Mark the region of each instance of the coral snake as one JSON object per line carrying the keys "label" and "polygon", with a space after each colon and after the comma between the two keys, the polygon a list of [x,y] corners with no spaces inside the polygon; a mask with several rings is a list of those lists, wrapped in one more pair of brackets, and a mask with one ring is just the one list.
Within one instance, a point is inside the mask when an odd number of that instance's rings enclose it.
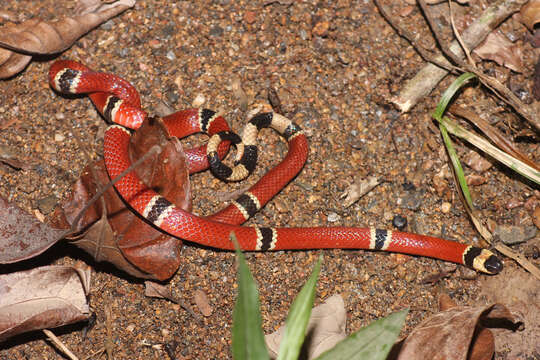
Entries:
{"label": "coral snake", "polygon": [[[289,149],[285,159],[265,174],[256,184],[221,211],[203,218],[180,209],[141,182],[133,170],[116,183],[115,189],[132,208],[157,227],[176,237],[210,247],[222,249],[234,249],[229,234],[234,231],[242,249],[252,251],[297,249],[347,248],[381,250],[430,257],[462,264],[485,273],[496,274],[502,269],[502,262],[489,250],[460,243],[422,235],[372,228],[330,227],[280,228],[249,226],[241,226],[297,175],[307,159],[308,145],[306,137],[299,126],[278,113],[264,113],[254,116],[245,127],[241,137],[231,132],[224,118],[207,109],[188,109],[161,118],[170,135],[180,138],[199,132],[208,134],[211,138],[206,145],[186,151],[190,172],[196,172],[210,167],[216,176],[231,181],[242,179],[253,171],[257,158],[256,136],[260,129],[269,127],[277,131],[287,140]],[[104,159],[110,178],[115,178],[132,164],[127,151],[132,132],[126,128],[136,130],[149,116],[142,110],[138,92],[129,82],[115,75],[94,71],[79,63],[67,60],[57,60],[50,68],[49,83],[56,91],[67,94],[87,94],[98,110],[106,119],[115,123],[106,130],[104,141]],[[231,143],[237,146],[236,164],[232,168],[225,165],[220,160],[226,153]]]}

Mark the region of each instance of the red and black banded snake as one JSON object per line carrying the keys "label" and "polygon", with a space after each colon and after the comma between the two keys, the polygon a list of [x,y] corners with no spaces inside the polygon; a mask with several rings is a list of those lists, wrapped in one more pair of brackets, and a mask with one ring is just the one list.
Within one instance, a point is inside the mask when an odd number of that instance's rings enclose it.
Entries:
{"label": "red and black banded snake", "polygon": [[[186,151],[190,172],[196,172],[210,167],[217,177],[232,181],[242,179],[251,173],[257,160],[256,136],[261,128],[271,127],[287,139],[289,149],[285,158],[276,166],[270,170],[251,188],[221,211],[203,218],[182,210],[148,187],[139,179],[133,170],[115,184],[116,190],[129,205],[151,223],[162,230],[176,237],[206,246],[222,249],[234,249],[229,237],[231,232],[236,233],[241,249],[250,251],[339,248],[382,250],[429,257],[462,264],[489,274],[495,274],[501,271],[502,263],[492,252],[478,247],[428,236],[373,228],[329,227],[281,228],[240,226],[259,210],[296,176],[307,160],[308,148],[307,138],[299,126],[278,113],[265,113],[256,115],[247,124],[241,137],[231,132],[225,120],[214,112],[206,109],[188,109],[161,118],[170,135],[181,138],[200,131],[211,136],[208,145]],[[79,63],[67,60],[59,60],[52,64],[49,74],[49,83],[56,91],[67,94],[87,94],[98,110],[106,119],[115,123],[106,130],[104,141],[104,159],[110,178],[115,178],[131,165],[127,150],[132,132],[126,128],[136,130],[149,116],[142,110],[138,92],[130,83],[115,75],[94,71]],[[223,164],[220,159],[228,150],[231,142],[237,145],[237,165],[231,168]]]}

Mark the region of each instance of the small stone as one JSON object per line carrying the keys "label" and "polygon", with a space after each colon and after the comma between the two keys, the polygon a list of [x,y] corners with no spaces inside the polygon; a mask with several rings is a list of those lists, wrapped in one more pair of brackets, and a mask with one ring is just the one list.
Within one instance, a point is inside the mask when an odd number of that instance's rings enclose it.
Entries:
{"label": "small stone", "polygon": [[133,324],[129,324],[126,328],[127,331],[132,332],[133,332],[133,330],[137,327]]}
{"label": "small stone", "polygon": [[248,23],[246,24],[251,24],[255,22],[256,20],[256,13],[253,11],[246,11],[244,14],[244,22]]}
{"label": "small stone", "polygon": [[459,272],[459,278],[466,280],[475,280],[477,277],[478,279],[478,272],[474,270],[464,266],[460,266],[459,269],[458,274]]}
{"label": "small stone", "polygon": [[197,108],[201,107],[206,101],[206,99],[204,95],[200,93],[199,94],[198,93],[192,103],[192,107]]}
{"label": "small stone", "polygon": [[487,171],[488,169],[492,167],[492,163],[487,160],[484,158],[479,154],[473,151],[471,151],[465,156],[464,160],[465,164],[474,170],[481,173]]}
{"label": "small stone", "polygon": [[335,222],[339,221],[341,217],[336,213],[332,212],[328,214],[327,220],[330,222]]}
{"label": "small stone", "polygon": [[216,25],[211,28],[209,34],[211,36],[215,36],[217,37],[222,35],[224,31],[221,27]]}
{"label": "small stone", "polygon": [[399,215],[395,215],[392,221],[393,226],[399,230],[401,231],[405,229],[407,225],[407,218],[403,216]]}
{"label": "small stone", "polygon": [[289,209],[286,202],[283,200],[279,198],[274,200],[274,205],[279,213],[286,213],[290,210]]}
{"label": "small stone", "polygon": [[451,204],[448,202],[443,202],[441,206],[441,211],[446,214],[450,212],[451,208]]}
{"label": "small stone", "polygon": [[472,174],[467,176],[466,177],[466,181],[468,185],[473,186],[477,186],[486,183],[486,178],[480,175]]}
{"label": "small stone", "polygon": [[58,200],[55,195],[50,195],[46,197],[39,200],[37,206],[40,211],[44,214],[47,214],[51,212],[54,208],[58,202]]}
{"label": "small stone", "polygon": [[402,208],[406,208],[413,211],[417,211],[420,207],[422,203],[422,200],[418,193],[411,193],[413,194],[408,194],[402,198],[402,202],[401,206]]}
{"label": "small stone", "polygon": [[171,60],[172,61],[176,59],[176,57],[175,53],[171,50],[169,50],[166,54],[167,59]]}
{"label": "small stone", "polygon": [[153,39],[148,42],[149,46],[155,49],[159,48],[160,46],[161,48],[161,42],[157,39]]}
{"label": "small stone", "polygon": [[55,133],[54,138],[55,141],[58,142],[63,142],[65,140],[65,136],[59,133]]}
{"label": "small stone", "polygon": [[493,235],[499,238],[504,244],[511,245],[521,243],[526,241],[536,236],[537,228],[533,226],[525,226],[503,225],[499,225],[494,229]]}
{"label": "small stone", "polygon": [[330,23],[327,21],[321,21],[316,24],[312,30],[312,33],[317,36],[322,37],[326,36],[330,27]]}

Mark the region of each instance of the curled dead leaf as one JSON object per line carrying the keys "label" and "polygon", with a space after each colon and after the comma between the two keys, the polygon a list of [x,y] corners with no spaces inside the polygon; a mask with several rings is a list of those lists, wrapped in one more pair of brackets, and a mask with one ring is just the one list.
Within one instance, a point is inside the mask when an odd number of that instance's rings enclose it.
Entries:
{"label": "curled dead leaf", "polygon": [[119,14],[134,5],[135,0],[120,0],[110,4],[105,4],[94,9],[71,17],[64,17],[52,22],[46,22],[39,19],[32,19],[19,24],[10,23],[1,27],[0,32],[0,79],[12,76],[23,70],[30,61],[33,54],[52,54],[61,52],[67,49],[79,38],[98,25]]}
{"label": "curled dead leaf", "polygon": [[516,72],[523,73],[522,51],[520,46],[511,42],[508,38],[498,31],[489,34],[482,44],[474,49],[473,53],[477,55],[482,59],[495,61],[499,65],[504,66]]}
{"label": "curled dead leaf", "polygon": [[530,0],[526,5],[522,7],[520,13],[521,17],[521,21],[529,30],[533,31],[534,27],[540,20],[540,0]]}
{"label": "curled dead leaf", "polygon": [[375,177],[369,177],[367,178],[361,178],[355,179],[355,182],[347,188],[347,190],[342,194],[341,198],[345,198],[343,201],[343,207],[349,207],[357,201],[363,196],[369,192],[378,185],[380,184],[379,180]]}
{"label": "curled dead leaf", "polygon": [[155,282],[150,281],[146,281],[144,282],[145,288],[145,296],[150,297],[161,298],[169,300],[176,303],[177,301],[173,296],[169,287]]}
{"label": "curled dead leaf", "polygon": [[206,294],[206,293],[199,289],[197,289],[194,294],[194,302],[197,306],[203,316],[207,317],[211,315],[213,311],[213,309]]}
{"label": "curled dead leaf", "polygon": [[[346,330],[346,313],[343,298],[339,295],[333,295],[322,304],[313,308],[306,331],[307,337],[303,344],[308,344],[304,352],[307,356],[307,359],[313,359],[327,350],[333,347],[346,337],[345,328]],[[271,334],[266,335],[265,338],[270,354],[275,358],[279,352],[279,348],[286,325],[282,325],[278,330]]]}
{"label": "curled dead leaf", "polygon": [[65,231],[51,228],[49,225],[41,222],[15,205],[0,197],[0,264],[7,264],[20,261],[37,256],[46,250],[61,239]]}
{"label": "curled dead leaf", "polygon": [[0,342],[14,335],[37,329],[52,328],[88,319],[90,315],[90,310],[87,303],[85,292],[79,273],[75,268],[67,266],[46,266],[27,271],[23,271],[0,276]]}
{"label": "curled dead leaf", "polygon": [[489,339],[494,335],[481,331],[483,323],[491,321],[495,319],[513,324],[518,322],[505,306],[498,304],[487,306],[471,307],[455,306],[432,316],[415,328],[405,340],[396,359],[436,359],[459,360],[469,359],[468,354],[475,353],[476,359],[491,359],[495,350],[494,343]]}
{"label": "curled dead leaf", "polygon": [[[90,254],[98,261],[106,261],[136,277],[165,280],[173,275],[180,263],[181,240],[162,232],[148,223],[126,206],[114,189],[110,187],[99,201],[93,204],[85,214],[76,228],[77,234],[69,237],[70,241]],[[140,157],[156,144],[160,144],[162,150],[160,154],[150,158],[135,170],[144,182],[175,204],[185,210],[191,211],[191,196],[188,171],[184,152],[179,141],[175,138],[169,139],[158,121],[148,121],[133,135],[130,146],[130,154],[134,160]],[[55,212],[53,220],[56,227],[69,228],[75,218],[97,191],[108,183],[108,175],[102,160],[89,166],[74,186],[70,197]]]}

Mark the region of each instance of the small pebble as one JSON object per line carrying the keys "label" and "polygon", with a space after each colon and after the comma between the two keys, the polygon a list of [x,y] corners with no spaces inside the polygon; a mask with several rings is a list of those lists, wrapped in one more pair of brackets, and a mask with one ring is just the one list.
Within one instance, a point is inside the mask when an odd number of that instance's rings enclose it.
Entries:
{"label": "small pebble", "polygon": [[407,224],[407,218],[403,216],[399,215],[397,215],[392,219],[392,223],[394,227],[401,231],[402,231],[406,228]]}
{"label": "small pebble", "polygon": [[536,236],[537,232],[537,228],[533,226],[526,226],[504,225],[499,225],[494,229],[493,235],[499,238],[504,244],[511,245],[521,243],[526,241]]}
{"label": "small pebble", "polygon": [[441,206],[441,211],[446,214],[447,213],[449,213],[451,209],[451,204],[448,202],[443,202]]}
{"label": "small pebble", "polygon": [[204,95],[200,93],[198,94],[197,94],[192,103],[192,105],[194,108],[198,108],[202,106],[206,101],[206,99]]}
{"label": "small pebble", "polygon": [[63,142],[65,140],[65,136],[59,133],[55,133],[54,138],[55,141],[58,142]]}
{"label": "small pebble", "polygon": [[50,195],[46,197],[39,200],[37,206],[39,209],[43,214],[47,214],[51,212],[54,208],[58,202],[58,200],[54,195]]}
{"label": "small pebble", "polygon": [[253,24],[256,20],[257,14],[253,11],[246,11],[244,14],[244,21],[248,24]]}
{"label": "small pebble", "polygon": [[328,214],[327,220],[330,222],[335,222],[339,221],[341,217],[336,213],[334,212],[332,212]]}
{"label": "small pebble", "polygon": [[313,34],[317,36],[323,37],[327,35],[330,27],[330,23],[327,21],[323,21],[318,23],[314,26],[314,27],[312,31]]}
{"label": "small pebble", "polygon": [[176,57],[175,53],[171,50],[169,50],[166,54],[167,59],[171,60],[172,61],[176,59]]}

